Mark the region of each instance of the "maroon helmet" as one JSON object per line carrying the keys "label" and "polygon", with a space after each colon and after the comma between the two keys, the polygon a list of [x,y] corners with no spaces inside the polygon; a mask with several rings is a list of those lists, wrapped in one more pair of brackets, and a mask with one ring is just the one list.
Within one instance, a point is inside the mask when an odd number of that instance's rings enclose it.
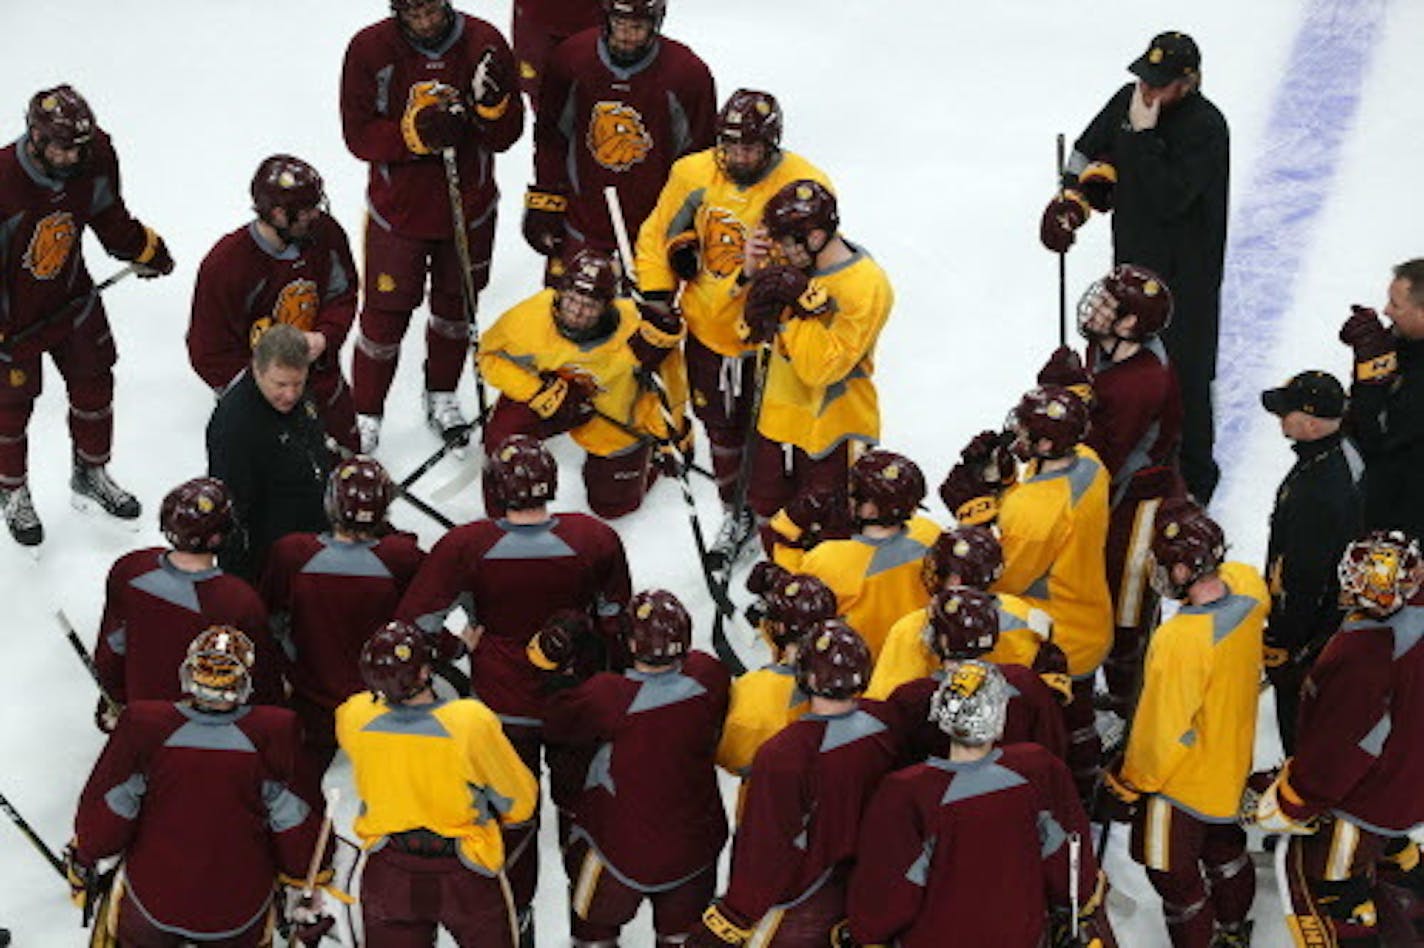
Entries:
{"label": "maroon helmet", "polygon": [[[1011,450],[1022,460],[1030,460],[1036,457],[1057,458],[1065,456],[1086,437],[1089,426],[1089,411],[1083,400],[1069,389],[1054,385],[1042,385],[1027,392],[1010,414],[1008,427],[1016,434]],[[1040,440],[1047,440],[1051,444],[1045,453],[1039,455],[1036,446]]]}
{"label": "maroon helmet", "polygon": [[926,553],[922,562],[922,580],[928,593],[933,596],[940,591],[951,574],[957,575],[962,585],[985,590],[1002,574],[1004,564],[1002,546],[992,530],[982,525],[956,527],[943,532]]}
{"label": "maroon helmet", "polygon": [[[604,46],[616,65],[630,66],[640,61],[649,54],[655,43],[666,13],[666,0],[603,0],[604,14]],[[624,47],[615,42],[612,23],[613,17],[646,20],[651,28],[645,41],[634,47]]]}
{"label": "maroon helmet", "polygon": [[1340,587],[1339,602],[1342,608],[1362,611],[1374,617],[1386,617],[1397,611],[1416,596],[1424,579],[1424,560],[1416,541],[1400,531],[1376,530],[1347,544],[1337,568]]}
{"label": "maroon helmet", "polygon": [[504,440],[490,456],[484,476],[492,478],[495,497],[508,509],[528,509],[546,505],[556,494],[558,482],[558,468],[553,458],[539,439],[527,435],[515,434]]}
{"label": "maroon helmet", "polygon": [[627,636],[629,651],[635,660],[654,666],[667,665],[680,660],[691,647],[692,623],[691,618],[676,596],[666,590],[654,589],[637,593],[630,600],[627,612],[628,617]]}
{"label": "maroon helmet", "polygon": [[[1078,305],[1079,332],[1087,338],[1110,335],[1129,341],[1140,342],[1158,334],[1170,324],[1174,308],[1173,297],[1169,287],[1158,275],[1144,267],[1131,264],[1118,264],[1106,277],[1093,283],[1084,294]],[[1137,316],[1136,323],[1130,330],[1122,331],[1118,329],[1121,320],[1129,316]],[[1102,329],[1105,320],[1109,320],[1107,332]],[[1110,296],[1116,305],[1109,303],[1104,296]]]}
{"label": "maroon helmet", "polygon": [[839,224],[837,202],[833,192],[815,180],[803,179],[786,184],[768,201],[763,212],[762,222],[772,240],[792,238],[806,247],[809,234],[815,230],[821,230],[829,237],[837,231]]}
{"label": "maroon helmet", "polygon": [[800,640],[815,623],[838,616],[838,605],[834,593],[819,578],[806,574],[787,574],[780,577],[766,593],[766,630],[778,650]]}
{"label": "maroon helmet", "polygon": [[872,667],[871,654],[863,639],[854,629],[840,619],[829,619],[813,624],[803,639],[796,659],[795,672],[798,686],[806,694],[835,699],[851,698],[863,691],[868,684]]}
{"label": "maroon helmet", "polygon": [[861,455],[852,466],[849,475],[849,493],[854,508],[865,502],[872,502],[877,506],[878,516],[869,520],[856,517],[859,524],[895,525],[910,520],[926,494],[926,485],[922,472],[913,461],[897,453],[876,449]]}
{"label": "maroon helmet", "polygon": [[[1219,525],[1196,503],[1184,498],[1171,498],[1163,501],[1156,514],[1150,550],[1153,562],[1152,586],[1160,595],[1174,599],[1185,599],[1188,588],[1203,576],[1215,570],[1224,561],[1226,546],[1224,534]],[[1177,564],[1187,567],[1189,574],[1185,581],[1178,583],[1172,577],[1172,570]]]}
{"label": "maroon helmet", "polygon": [[282,207],[291,218],[298,210],[322,206],[325,201],[324,183],[319,173],[307,162],[288,154],[275,154],[263,160],[254,174],[250,188],[254,209],[262,220],[268,221],[274,208]]}
{"label": "maroon helmet", "polygon": [[[450,0],[391,0],[389,6],[402,34],[420,49],[428,51],[436,50],[450,35],[456,23],[455,13]],[[408,23],[406,18],[402,14],[418,9],[437,5],[441,8],[442,20],[432,31],[425,33],[417,33]]]}
{"label": "maroon helmet", "polygon": [[352,532],[369,533],[384,523],[387,510],[394,496],[394,486],[385,468],[375,459],[365,455],[359,455],[340,463],[328,477],[324,501],[326,515],[333,526]]}
{"label": "maroon helmet", "polygon": [[400,620],[393,620],[381,626],[368,638],[361,651],[359,665],[362,679],[369,690],[391,703],[400,703],[416,695],[427,686],[428,682],[425,672],[432,660],[428,636],[411,623]]}
{"label": "maroon helmet", "polygon": [[993,595],[960,585],[941,590],[932,597],[928,609],[929,623],[928,640],[932,650],[941,660],[965,660],[977,658],[991,651],[997,642],[999,632],[998,609]]}
{"label": "maroon helmet", "polygon": [[171,547],[177,551],[203,553],[215,552],[221,547],[233,524],[233,506],[230,492],[222,481],[212,477],[201,477],[187,481],[171,490],[162,501],[159,513],[160,528]]}
{"label": "maroon helmet", "polygon": [[[744,186],[755,183],[765,174],[778,152],[782,131],[782,113],[775,97],[768,93],[754,90],[738,89],[729,98],[719,113],[716,124],[716,159],[721,170],[736,183]],[[750,145],[759,143],[765,145],[765,153],[760,161],[753,165],[736,165],[729,162],[724,150],[728,145]]]}
{"label": "maroon helmet", "polygon": [[575,253],[559,280],[559,289],[563,292],[576,292],[593,298],[606,305],[616,297],[621,279],[621,271],[613,255],[601,251],[585,248]]}
{"label": "maroon helmet", "polygon": [[27,108],[26,125],[33,138],[42,148],[44,144],[54,144],[64,148],[80,147],[89,144],[92,140],[96,125],[93,113],[85,99],[67,83],[53,88],[39,91],[31,99]]}

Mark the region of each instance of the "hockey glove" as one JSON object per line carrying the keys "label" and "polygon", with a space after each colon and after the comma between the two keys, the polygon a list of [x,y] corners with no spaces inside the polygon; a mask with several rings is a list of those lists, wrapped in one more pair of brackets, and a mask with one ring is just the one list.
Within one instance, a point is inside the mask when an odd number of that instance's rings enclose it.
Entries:
{"label": "hockey glove", "polygon": [[726,946],[740,946],[746,943],[751,934],[752,923],[719,902],[715,902],[707,907],[698,923],[695,923],[685,944],[690,948],[726,948]]}
{"label": "hockey glove", "polygon": [[1255,812],[1255,823],[1266,834],[1312,835],[1318,828],[1312,815],[1308,815],[1304,803],[1289,786],[1289,762],[1288,760],[1279,773],[1257,800]]}
{"label": "hockey glove", "polygon": [[961,462],[977,469],[985,483],[997,489],[1003,489],[1013,484],[1017,477],[1017,465],[1010,449],[1013,439],[1011,433],[986,430],[976,435],[961,452]]}
{"label": "hockey glove", "polygon": [[1341,341],[1351,346],[1354,352],[1355,366],[1354,377],[1356,382],[1364,384],[1384,384],[1391,380],[1398,368],[1395,337],[1381,322],[1377,313],[1372,308],[1352,305],[1352,314],[1342,326],[1339,335]]}
{"label": "hockey glove", "polygon": [[94,721],[97,728],[104,734],[111,734],[116,726],[122,711],[122,706],[110,702],[105,695],[100,695],[94,713]]}
{"label": "hockey glove", "polygon": [[775,563],[765,559],[754,564],[745,582],[746,590],[756,596],[765,596],[779,582],[789,575],[789,571]]}
{"label": "hockey glove", "polygon": [[667,254],[669,265],[679,279],[685,281],[691,281],[697,276],[701,268],[700,257],[700,241],[696,232],[690,229],[673,237],[668,243]]}
{"label": "hockey glove", "polygon": [[1094,211],[1105,212],[1112,210],[1114,203],[1114,193],[1118,177],[1116,168],[1110,161],[1101,158],[1090,162],[1078,176],[1078,189]]}
{"label": "hockey glove", "polygon": [[768,524],[780,545],[805,551],[812,549],[829,536],[849,536],[847,502],[844,495],[823,487],[800,490]]}
{"label": "hockey glove", "polygon": [[1104,768],[1101,779],[1103,792],[1100,796],[1101,815],[1104,819],[1116,822],[1131,822],[1141,801],[1142,794],[1119,774],[1114,768]]}
{"label": "hockey glove", "polygon": [[656,369],[671,351],[680,344],[684,336],[685,328],[681,314],[665,294],[657,293],[636,301],[641,320],[637,333],[629,338],[629,346],[644,369]]}
{"label": "hockey glove", "polygon": [[292,926],[291,931],[292,940],[310,948],[319,944],[335,924],[335,917],[322,911],[322,889],[316,889],[309,895],[305,895],[301,887],[288,887],[286,893],[286,917]]}
{"label": "hockey glove", "polygon": [[96,893],[99,876],[97,868],[81,860],[77,850],[77,840],[72,839],[66,845],[63,856],[65,874],[69,885],[71,902],[83,911]]}
{"label": "hockey glove", "polygon": [[1080,398],[1085,404],[1091,405],[1093,397],[1092,382],[1080,356],[1068,346],[1059,346],[1051,355],[1037,375],[1036,380],[1039,385],[1053,385],[1067,388]]}
{"label": "hockey glove", "polygon": [[527,646],[527,655],[531,663],[542,670],[548,671],[565,670],[571,665],[576,654],[579,638],[594,635],[592,620],[585,613],[570,609],[560,609],[549,617]]}
{"label": "hockey glove", "polygon": [[510,76],[505,64],[492,47],[486,47],[477,64],[471,83],[471,92],[477,114],[483,121],[494,121],[503,116],[509,105]]}
{"label": "hockey glove", "polygon": [[163,238],[150,228],[145,227],[146,239],[146,246],[133,261],[136,266],[135,275],[142,279],[152,279],[173,273],[175,264]]}
{"label": "hockey glove", "polygon": [[810,280],[804,272],[784,265],[762,267],[751,279],[745,302],[742,333],[747,341],[758,344],[770,341],[777,333],[788,308],[807,288]]}
{"label": "hockey glove", "polygon": [[1040,241],[1046,249],[1058,253],[1066,253],[1075,241],[1075,231],[1085,223],[1090,214],[1091,208],[1084,196],[1078,190],[1066,189],[1051,200],[1043,212],[1040,227]]}
{"label": "hockey glove", "polygon": [[939,491],[941,498],[960,526],[978,525],[992,522],[998,515],[998,488],[984,479],[982,467],[962,462],[953,467],[940,486]]}
{"label": "hockey glove", "polygon": [[1067,707],[1073,701],[1072,682],[1068,670],[1068,663],[1066,655],[1058,645],[1051,641],[1042,641],[1032,663],[1032,669],[1053,692],[1062,706]]}
{"label": "hockey glove", "polygon": [[[400,124],[403,138],[408,149],[416,155],[426,155],[455,143],[459,138],[454,129],[466,127],[468,120],[459,101],[459,92],[452,87],[434,80],[414,83],[409,90],[407,102]],[[460,109],[459,118],[452,110],[457,104]],[[431,141],[426,139],[425,134],[432,135]]]}
{"label": "hockey glove", "polygon": [[565,239],[565,219],[567,204],[566,196],[556,191],[531,186],[526,190],[525,209],[522,225],[522,232],[527,244],[536,252],[545,256],[556,256],[561,252]]}
{"label": "hockey glove", "polygon": [[589,420],[594,414],[594,408],[590,400],[592,392],[576,376],[570,379],[553,372],[541,372],[542,386],[529,401],[530,408],[544,420],[550,432],[563,432],[579,426]]}

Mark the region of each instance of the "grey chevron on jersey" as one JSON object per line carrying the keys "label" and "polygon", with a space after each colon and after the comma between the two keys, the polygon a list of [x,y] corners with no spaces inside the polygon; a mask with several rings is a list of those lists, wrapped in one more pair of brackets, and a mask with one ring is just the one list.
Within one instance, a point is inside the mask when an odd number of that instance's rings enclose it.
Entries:
{"label": "grey chevron on jersey", "polygon": [[302,568],[301,573],[341,576],[389,578],[391,574],[388,568],[371,549],[372,543],[349,543],[322,537],[323,547]]}
{"label": "grey chevron on jersey", "polygon": [[196,614],[200,613],[201,609],[195,583],[188,577],[170,568],[160,567],[136,577],[129,583],[132,587],[150,595]]}
{"label": "grey chevron on jersey", "polygon": [[641,681],[641,685],[627,711],[630,715],[667,706],[698,697],[707,693],[705,688],[696,680],[680,673],[668,672],[641,677],[641,673],[631,672],[629,676]]}
{"label": "grey chevron on jersey", "polygon": [[872,715],[860,709],[856,709],[848,714],[827,719],[819,752],[825,753],[853,742],[887,730],[885,724]]}
{"label": "grey chevron on jersey", "polygon": [[565,541],[543,525],[536,531],[524,530],[516,528],[511,529],[484,555],[484,559],[495,560],[543,559],[572,557],[577,554]]}

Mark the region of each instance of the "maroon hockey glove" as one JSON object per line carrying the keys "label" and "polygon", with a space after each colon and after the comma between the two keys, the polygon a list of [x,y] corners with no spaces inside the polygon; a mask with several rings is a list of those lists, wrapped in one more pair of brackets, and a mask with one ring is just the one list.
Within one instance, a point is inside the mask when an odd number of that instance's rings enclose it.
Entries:
{"label": "maroon hockey glove", "polygon": [[1116,168],[1110,161],[1100,158],[1087,165],[1078,177],[1078,190],[1088,202],[1092,209],[1101,212],[1113,210],[1115,187],[1118,178]]}
{"label": "maroon hockey glove", "polygon": [[1355,382],[1366,384],[1382,384],[1391,380],[1397,369],[1396,341],[1394,335],[1385,327],[1374,309],[1353,304],[1352,314],[1343,325],[1339,334],[1340,340],[1353,348],[1355,361]]}
{"label": "maroon hockey glove", "polygon": [[804,489],[791,498],[784,509],[786,518],[799,534],[793,538],[786,538],[791,546],[804,550],[810,550],[829,537],[849,536],[849,516],[848,501],[844,494],[821,487]]}
{"label": "maroon hockey glove", "polygon": [[508,94],[512,84],[503,60],[497,55],[492,47],[486,47],[482,53],[475,70],[471,83],[471,93],[479,115],[483,119],[491,121],[500,117],[508,106]]}
{"label": "maroon hockey glove", "polygon": [[754,923],[718,902],[713,902],[704,912],[698,922],[694,923],[685,945],[689,948],[731,948],[745,944],[750,935]]}
{"label": "maroon hockey glove", "polygon": [[565,217],[567,206],[567,197],[556,191],[530,186],[526,193],[522,232],[527,244],[536,252],[545,256],[558,256],[565,241]]}
{"label": "maroon hockey glove", "polygon": [[144,249],[133,261],[136,266],[135,273],[140,279],[152,279],[173,273],[175,264],[164,239],[150,228],[145,228],[147,236],[147,243]]}
{"label": "maroon hockey glove", "polygon": [[544,431],[549,434],[561,433],[584,424],[594,415],[595,409],[591,402],[593,389],[583,376],[575,375],[567,377],[551,371],[540,372],[543,385],[527,404],[545,421]]}
{"label": "maroon hockey glove", "polygon": [[1057,253],[1066,253],[1075,241],[1075,231],[1085,223],[1090,213],[1090,205],[1080,192],[1069,189],[1056,196],[1049,202],[1042,215],[1040,227],[1040,239],[1045,248]]}
{"label": "maroon hockey glove", "polygon": [[774,585],[790,573],[785,568],[771,561],[763,560],[754,564],[745,582],[745,589],[754,595],[763,596],[772,589]]}
{"label": "maroon hockey glove", "polygon": [[961,462],[952,468],[939,488],[940,497],[960,526],[990,523],[998,516],[998,488],[984,480],[982,466]]}
{"label": "maroon hockey glove", "polygon": [[529,643],[526,654],[533,665],[547,671],[564,670],[571,665],[576,655],[580,638],[593,635],[593,622],[585,613],[570,609],[561,609],[551,615]]}
{"label": "maroon hockey glove", "polygon": [[1091,379],[1079,355],[1068,346],[1059,346],[1051,355],[1037,375],[1036,380],[1039,385],[1055,385],[1070,389],[1086,402],[1090,402],[1092,393]]}
{"label": "maroon hockey glove", "polygon": [[1068,662],[1065,654],[1057,644],[1051,641],[1044,641],[1040,645],[1032,664],[1031,668],[1052,691],[1062,706],[1067,707],[1073,700],[1072,684],[1068,669]]}
{"label": "maroon hockey glove", "polygon": [[984,430],[972,438],[961,453],[961,461],[979,470],[979,475],[989,486],[1001,489],[1013,483],[1017,475],[1017,467],[1010,448],[1013,438],[1009,433]]}
{"label": "maroon hockey glove", "polygon": [[695,278],[700,270],[700,243],[697,233],[693,230],[687,230],[673,237],[668,243],[667,254],[670,267],[680,280],[689,281]]}
{"label": "maroon hockey glove", "polygon": [[747,293],[743,319],[745,326],[745,339],[758,344],[770,341],[775,336],[789,308],[798,315],[808,314],[798,302],[809,286],[809,277],[801,270],[785,265],[773,265],[762,268],[752,278]]}
{"label": "maroon hockey glove", "polygon": [[462,103],[454,99],[445,99],[427,104],[415,114],[414,129],[420,141],[429,152],[436,152],[455,145],[467,134],[469,126],[468,115]]}

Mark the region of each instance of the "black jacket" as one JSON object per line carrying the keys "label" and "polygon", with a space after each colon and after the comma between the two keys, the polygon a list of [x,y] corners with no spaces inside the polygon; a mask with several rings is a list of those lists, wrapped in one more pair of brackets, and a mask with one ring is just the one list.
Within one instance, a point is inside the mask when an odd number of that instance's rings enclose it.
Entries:
{"label": "black jacket", "polygon": [[208,423],[206,435],[209,474],[224,481],[232,493],[240,526],[218,558],[225,570],[255,581],[271,543],[290,532],[320,532],[329,526],[323,507],[326,478],[333,464],[316,407],[306,396],[287,414],[280,413],[264,398],[249,368],[221,397]]}
{"label": "black jacket", "polygon": [[1279,487],[1271,516],[1267,558],[1267,577],[1273,597],[1266,638],[1269,644],[1296,652],[1312,643],[1321,643],[1335,631],[1343,615],[1338,606],[1337,564],[1346,544],[1360,534],[1362,519],[1361,477],[1364,463],[1354,445],[1339,433],[1317,441],[1294,443],[1297,460]]}
{"label": "black jacket", "polygon": [[[1118,178],[1114,193],[1113,228],[1115,262],[1143,265],[1165,278],[1175,298],[1175,315],[1164,335],[1175,362],[1209,366],[1214,377],[1219,315],[1219,288],[1222,280],[1228,211],[1229,159],[1229,129],[1220,110],[1200,93],[1191,93],[1175,106],[1161,112],[1156,128],[1134,133],[1126,117],[1135,84],[1128,83],[1113,96],[1074,143],[1074,150],[1089,160],[1108,159],[1116,166]],[[1068,175],[1068,185],[1076,183],[1076,175]]]}
{"label": "black jacket", "polygon": [[1352,384],[1348,420],[1365,461],[1365,522],[1370,529],[1398,528],[1424,543],[1424,341],[1397,340],[1399,369],[1389,384]]}

